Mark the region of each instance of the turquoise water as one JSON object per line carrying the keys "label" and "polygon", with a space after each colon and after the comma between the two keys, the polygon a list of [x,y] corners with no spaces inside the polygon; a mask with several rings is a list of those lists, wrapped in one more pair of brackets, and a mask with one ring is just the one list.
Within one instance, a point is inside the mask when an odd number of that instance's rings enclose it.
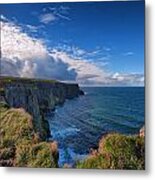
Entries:
{"label": "turquoise water", "polygon": [[59,165],[62,166],[66,163],[74,166],[75,161],[82,159],[89,153],[90,148],[94,148],[97,147],[100,138],[106,133],[113,132],[117,132],[125,134],[133,134],[137,133],[142,125],[144,125],[144,87],[90,87],[88,88],[83,88],[85,95],[71,100],[67,100],[63,106],[57,107],[55,112],[50,112],[48,115],[48,120],[49,120],[52,138],[58,142],[60,156],[59,157]]}

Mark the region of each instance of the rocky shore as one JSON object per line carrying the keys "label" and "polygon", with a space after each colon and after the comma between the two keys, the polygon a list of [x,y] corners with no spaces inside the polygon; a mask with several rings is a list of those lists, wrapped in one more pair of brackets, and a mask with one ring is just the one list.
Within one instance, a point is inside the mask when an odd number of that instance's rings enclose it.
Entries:
{"label": "rocky shore", "polygon": [[52,80],[42,80],[18,78],[2,77],[0,79],[0,102],[7,105],[7,106],[15,108],[22,108],[31,115],[32,115],[33,119],[33,125],[35,130],[44,141],[49,134],[49,127],[48,123],[45,119],[45,113],[49,110],[54,110],[56,105],[62,104],[64,103],[66,99],[71,99],[78,96],[83,94],[83,93],[79,88],[78,84],[67,84]]}

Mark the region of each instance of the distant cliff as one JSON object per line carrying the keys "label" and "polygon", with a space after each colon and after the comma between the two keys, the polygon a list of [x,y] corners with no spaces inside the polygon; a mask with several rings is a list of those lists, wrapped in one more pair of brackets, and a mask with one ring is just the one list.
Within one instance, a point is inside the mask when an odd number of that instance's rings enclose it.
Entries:
{"label": "distant cliff", "polygon": [[19,108],[24,108],[28,113],[32,115],[33,119],[33,125],[35,130],[43,140],[44,139],[49,135],[49,127],[48,123],[45,119],[44,117],[45,113],[49,110],[54,110],[55,106],[59,104],[63,104],[64,103],[66,99],[70,99],[78,96],[83,93],[79,88],[78,84],[70,84],[62,83],[57,81],[49,80],[38,80],[34,79],[2,77],[0,79],[0,99],[1,103],[4,103],[10,107]]}

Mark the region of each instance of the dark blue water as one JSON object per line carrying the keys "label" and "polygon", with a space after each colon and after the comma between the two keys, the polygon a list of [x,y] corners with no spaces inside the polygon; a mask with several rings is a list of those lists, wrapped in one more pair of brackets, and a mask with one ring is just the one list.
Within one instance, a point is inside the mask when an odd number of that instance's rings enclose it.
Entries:
{"label": "dark blue water", "polygon": [[58,142],[60,156],[59,161],[59,165],[62,166],[66,163],[72,165],[73,165],[76,160],[83,159],[89,152],[90,148],[95,148],[98,144],[99,140],[103,134],[110,132],[117,132],[125,134],[133,134],[137,133],[142,125],[144,125],[144,87],[91,87],[87,88],[83,88],[85,95],[75,99],[66,101],[62,107],[57,107],[56,112],[48,114],[48,118],[50,125],[52,138]]}

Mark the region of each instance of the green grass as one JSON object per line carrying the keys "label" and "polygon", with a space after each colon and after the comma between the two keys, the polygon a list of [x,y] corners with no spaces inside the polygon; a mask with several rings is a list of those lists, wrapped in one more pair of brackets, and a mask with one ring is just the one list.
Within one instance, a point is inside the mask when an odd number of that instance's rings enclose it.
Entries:
{"label": "green grass", "polygon": [[29,114],[25,112],[25,110],[20,108],[20,109],[11,108],[9,109],[5,106],[1,106],[0,109],[1,114],[0,119],[0,165],[3,166],[7,166],[28,167],[58,167],[58,153],[56,144],[54,143],[41,142],[41,141],[38,135],[34,132],[32,122],[32,118]]}
{"label": "green grass", "polygon": [[5,84],[9,84],[18,82],[19,83],[21,82],[22,84],[26,83],[34,85],[36,83],[46,83],[44,84],[48,83],[49,84],[58,83],[58,82],[57,80],[47,79],[40,79],[34,78],[36,79],[31,78],[21,77],[14,77],[4,76],[0,76],[0,93],[2,89],[3,92],[4,88],[3,90]]}
{"label": "green grass", "polygon": [[145,163],[144,142],[144,137],[134,136],[127,136],[119,134],[110,134],[105,137],[104,137],[100,140],[99,147],[97,150],[93,150],[91,154],[84,160],[80,162],[77,162],[76,168],[85,168],[106,169],[138,169],[140,170],[145,169]]}
{"label": "green grass", "polygon": [[16,153],[16,157],[15,166],[25,167],[35,167],[48,168],[52,167],[54,168],[58,167],[57,162],[56,164],[55,159],[51,152],[51,148],[49,143],[43,142],[35,144],[31,144],[27,142],[28,143],[24,142],[26,143],[23,143],[18,146],[17,145]]}

